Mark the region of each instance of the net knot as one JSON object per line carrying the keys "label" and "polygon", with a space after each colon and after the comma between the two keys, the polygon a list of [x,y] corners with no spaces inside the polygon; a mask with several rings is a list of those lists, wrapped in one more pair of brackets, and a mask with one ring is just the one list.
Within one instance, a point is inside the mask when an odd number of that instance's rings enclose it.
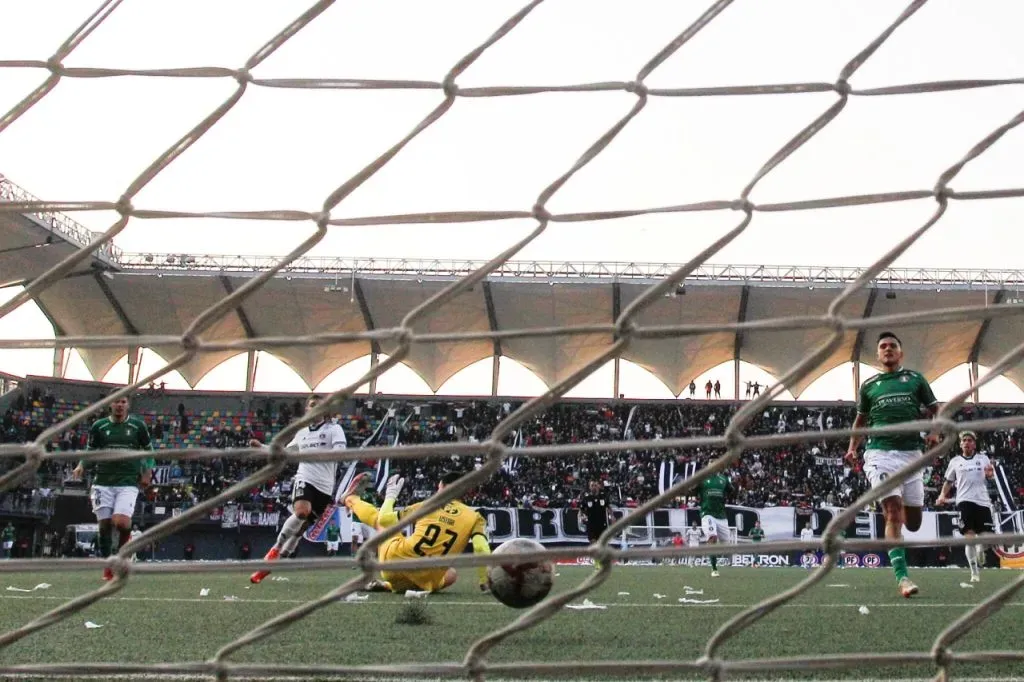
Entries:
{"label": "net knot", "polygon": [[131,571],[131,562],[120,556],[115,554],[110,557],[108,561],[110,568],[119,580],[127,578]]}
{"label": "net knot", "polygon": [[234,72],[233,76],[238,83],[243,86],[250,83],[254,80],[253,76],[248,68],[243,67]]}
{"label": "net knot", "polygon": [[626,84],[625,91],[635,94],[640,97],[647,97],[649,91],[647,86],[643,83],[639,81],[631,81]]}
{"label": "net knot", "polygon": [[738,430],[727,429],[724,435],[725,445],[727,449],[731,450],[742,447],[742,445],[745,441],[745,439],[741,432]]}
{"label": "net knot", "polygon": [[748,214],[752,214],[756,205],[748,199],[744,198],[732,200],[730,205],[730,209],[733,210],[741,211]]}
{"label": "net knot", "polygon": [[114,209],[122,216],[130,215],[134,211],[134,207],[129,197],[125,196],[121,196],[114,205]]}
{"label": "net knot", "polygon": [[448,99],[453,99],[458,96],[460,89],[458,85],[454,81],[454,79],[445,78],[442,84],[442,89],[447,100]]}
{"label": "net knot", "polygon": [[53,56],[47,59],[45,63],[48,70],[55,75],[62,75],[65,67],[57,56]]}
{"label": "net knot", "polygon": [[186,333],[181,337],[180,342],[182,349],[187,352],[192,352],[197,351],[200,347],[200,341],[194,334]]}
{"label": "net knot", "polygon": [[615,333],[616,337],[629,337],[633,335],[637,329],[637,324],[632,318],[627,318],[616,322],[615,325]]}
{"label": "net knot", "polygon": [[34,443],[29,443],[24,445],[25,451],[25,458],[26,464],[31,465],[34,469],[38,469],[41,464],[45,454],[45,450],[44,446]]}
{"label": "net knot", "polygon": [[545,223],[549,222],[551,218],[551,214],[542,204],[535,204],[532,209],[533,216],[538,222]]}
{"label": "net knot", "polygon": [[311,218],[319,229],[327,229],[330,218],[330,213],[327,211],[319,211],[311,214]]}
{"label": "net knot", "polygon": [[841,78],[836,81],[833,87],[834,89],[840,96],[845,97],[849,95],[852,91],[852,87],[847,80]]}

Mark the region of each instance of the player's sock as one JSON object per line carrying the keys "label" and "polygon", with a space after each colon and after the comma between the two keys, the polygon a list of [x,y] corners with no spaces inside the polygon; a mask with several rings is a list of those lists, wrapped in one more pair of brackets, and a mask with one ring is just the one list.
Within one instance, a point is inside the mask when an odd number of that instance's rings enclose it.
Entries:
{"label": "player's sock", "polygon": [[349,496],[344,501],[345,506],[363,523],[370,526],[376,526],[378,511],[375,506],[355,496]]}
{"label": "player's sock", "polygon": [[[294,556],[296,552],[306,526],[305,520],[300,520],[301,522],[297,533],[288,538],[281,547],[281,556],[287,558]],[[293,516],[292,518],[298,518]],[[284,529],[282,529],[283,534]]]}
{"label": "player's sock", "polygon": [[905,548],[894,548],[889,550],[888,555],[895,574],[898,581],[908,577],[908,573]]}
{"label": "player's sock", "polygon": [[110,556],[112,549],[112,539],[109,528],[106,532],[102,532],[98,533],[97,543],[98,545],[98,550],[100,557],[105,558]]}
{"label": "player's sock", "polygon": [[968,545],[964,547],[964,549],[968,564],[972,574],[976,573],[978,569],[976,553],[976,547]]}
{"label": "player's sock", "polygon": [[974,549],[975,563],[979,566],[983,563],[984,559],[985,546],[978,544],[980,545],[974,545]]}
{"label": "player's sock", "polygon": [[119,549],[124,546],[130,541],[131,533],[131,529],[118,528],[119,543],[118,548]]}
{"label": "player's sock", "polygon": [[292,514],[283,524],[275,544],[278,551],[284,553],[286,548],[293,539],[295,540],[294,545],[297,545],[298,538],[301,536],[302,529],[305,523],[304,519]]}
{"label": "player's sock", "polygon": [[717,571],[717,557],[713,555],[709,557],[711,565],[713,571]]}

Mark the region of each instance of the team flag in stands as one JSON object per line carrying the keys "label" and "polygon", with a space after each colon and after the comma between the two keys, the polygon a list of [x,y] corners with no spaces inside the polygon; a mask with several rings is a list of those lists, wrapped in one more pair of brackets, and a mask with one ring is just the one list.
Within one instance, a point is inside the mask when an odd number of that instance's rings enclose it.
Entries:
{"label": "team flag in stands", "polygon": [[1015,511],[1017,508],[1013,495],[1013,489],[1009,482],[1009,478],[1006,473],[1002,464],[997,464],[995,468],[995,481],[1000,500],[1004,511]]}
{"label": "team flag in stands", "polygon": [[[519,465],[519,460],[518,456],[508,456],[501,466],[504,472],[509,475],[514,475]],[[517,430],[513,437],[511,448],[514,449],[523,447],[523,436],[521,430]]]}
{"label": "team flag in stands", "polygon": [[674,457],[670,457],[662,460],[659,470],[659,494],[663,494],[668,489],[682,481],[692,476],[696,473],[697,465],[695,461],[687,462],[683,464],[683,470],[680,476],[676,474],[676,462]]}

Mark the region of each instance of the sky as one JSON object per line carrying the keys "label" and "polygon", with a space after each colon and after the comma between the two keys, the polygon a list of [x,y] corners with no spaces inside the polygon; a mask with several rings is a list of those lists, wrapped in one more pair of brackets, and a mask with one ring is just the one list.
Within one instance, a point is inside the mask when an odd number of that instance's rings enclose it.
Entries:
{"label": "sky", "polygon": [[[138,208],[192,211],[319,209],[328,195],[405,135],[444,99],[438,90],[293,89],[250,86],[233,109],[132,199]],[[637,103],[635,94],[615,91],[551,93],[511,97],[465,97],[331,211],[334,218],[461,210],[529,210],[542,192]],[[601,154],[555,193],[545,207],[555,213],[644,208],[737,197],[765,161],[838,98],[833,92],[757,96],[654,97]],[[233,79],[128,77],[66,79],[0,135],[0,172],[38,196],[64,200],[115,200],[153,160],[236,90]],[[1024,109],[1024,85],[936,93],[853,97],[834,121],[756,185],[750,200],[769,203],[866,193],[928,189],[977,142]],[[644,80],[648,87],[694,87],[834,81],[845,63],[897,18],[902,3],[858,0],[737,0]],[[255,78],[344,78],[436,81],[522,7],[506,0],[339,0],[251,72]],[[460,87],[573,84],[628,80],[711,4],[674,0],[546,0],[456,79]],[[140,69],[239,66],[275,33],[314,4],[309,0],[124,0],[64,61],[64,66]],[[932,0],[905,23],[849,80],[858,89],[940,80],[1019,77],[1024,71],[1023,4],[1016,0]],[[892,204],[801,211],[757,212],[746,231],[711,258],[712,263],[869,265],[928,219],[936,202],[925,199]],[[515,257],[541,260],[685,262],[737,224],[738,213],[715,211],[553,224]],[[1019,268],[1024,199],[953,202],[943,218],[896,261],[898,267]],[[332,228],[311,255],[487,259],[531,232],[533,219],[482,223]],[[134,218],[115,242],[128,252],[284,255],[314,231],[309,222]],[[95,8],[84,0],[9,0],[0,27],[0,60],[46,59]],[[1024,130],[1015,129],[963,170],[951,185],[959,191],[1024,187]],[[9,110],[46,77],[42,69],[0,67],[0,112]],[[51,336],[53,331],[31,303],[0,320],[0,339]],[[306,387],[273,356],[261,353],[258,389],[305,391]],[[849,365],[834,370],[800,396],[811,400],[853,396]],[[0,351],[0,370],[50,373],[48,351]],[[627,395],[668,397],[667,389],[644,371],[623,362],[623,390]],[[453,378],[442,393],[480,393],[489,390],[488,361]],[[206,376],[198,388],[238,389],[244,374],[244,358],[235,358]],[[529,394],[541,388],[535,376],[504,358],[502,393]],[[426,390],[411,369],[397,368],[378,388],[406,394]],[[573,395],[611,395],[609,368],[578,385]],[[966,387],[967,370],[960,366],[935,383],[940,398]],[[107,229],[117,217],[109,211],[86,211],[73,217],[96,232]],[[1021,391],[1004,380],[983,392],[982,400],[1021,400]],[[326,379],[321,391],[356,379],[360,366],[349,366]],[[732,368],[711,370],[732,396]],[[75,353],[66,376],[90,378]],[[743,365],[742,380],[769,380],[757,367]],[[147,350],[142,371],[158,366],[159,357]],[[106,378],[124,380],[123,361]]]}

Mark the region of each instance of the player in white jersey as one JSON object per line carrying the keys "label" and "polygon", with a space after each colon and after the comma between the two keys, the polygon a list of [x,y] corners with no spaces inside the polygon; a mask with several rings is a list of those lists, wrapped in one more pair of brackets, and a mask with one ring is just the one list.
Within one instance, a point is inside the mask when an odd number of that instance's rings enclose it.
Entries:
{"label": "player in white jersey", "polygon": [[[292,493],[292,514],[284,523],[274,545],[265,556],[265,560],[275,560],[282,557],[286,558],[294,555],[306,527],[317,519],[333,502],[338,463],[334,461],[300,462],[293,480]],[[328,420],[324,415],[316,422],[301,429],[287,446],[288,451],[306,452],[318,450],[340,450],[346,448],[347,443],[343,427]],[[321,401],[321,397],[313,394],[306,401],[306,411],[314,410]],[[250,580],[254,585],[261,582],[271,571],[257,571],[251,575]],[[356,476],[349,487],[364,484],[367,476]],[[261,443],[255,439],[249,443],[251,447],[261,447]]]}
{"label": "player in white jersey", "polygon": [[[977,453],[976,435],[970,431],[964,431],[959,435],[962,454],[954,457],[948,465],[943,486],[936,504],[943,505],[950,501],[949,495],[951,486],[956,485],[955,503],[960,516],[960,531],[966,537],[974,537],[977,533],[986,531],[986,526],[993,521],[990,499],[987,486],[987,480],[995,477],[994,467],[986,455]],[[980,545],[968,545],[963,548],[971,571],[971,582],[980,582],[980,566],[984,559],[984,547]]]}
{"label": "player in white jersey", "polygon": [[[812,549],[807,549],[804,553],[802,560],[803,567],[809,569],[813,569],[815,564],[816,552]],[[809,542],[815,540],[814,532],[809,521],[807,522],[804,528],[800,530],[800,541]]]}
{"label": "player in white jersey", "polygon": [[[701,527],[695,522],[686,529],[684,536],[686,547],[696,547],[700,545],[703,534]],[[698,557],[687,557],[685,561],[685,565],[693,565],[698,559]]]}

